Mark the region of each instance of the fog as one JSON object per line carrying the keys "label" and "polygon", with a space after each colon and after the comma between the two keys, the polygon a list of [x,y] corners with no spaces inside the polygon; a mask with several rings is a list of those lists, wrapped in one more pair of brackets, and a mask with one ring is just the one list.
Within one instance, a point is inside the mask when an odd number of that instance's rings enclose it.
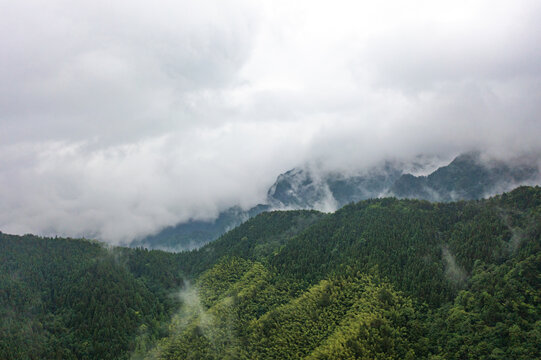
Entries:
{"label": "fog", "polygon": [[315,163],[323,170],[358,172],[386,159],[408,162],[420,155],[445,160],[465,151],[480,150],[489,158],[512,159],[540,155],[541,121],[541,4],[537,1],[423,1],[337,2],[301,1],[159,1],[71,2],[58,0],[13,2],[0,0],[0,226],[1,232],[94,237],[117,245],[188,219],[212,219],[220,211],[238,203],[246,208],[261,202],[278,174],[305,163]]}

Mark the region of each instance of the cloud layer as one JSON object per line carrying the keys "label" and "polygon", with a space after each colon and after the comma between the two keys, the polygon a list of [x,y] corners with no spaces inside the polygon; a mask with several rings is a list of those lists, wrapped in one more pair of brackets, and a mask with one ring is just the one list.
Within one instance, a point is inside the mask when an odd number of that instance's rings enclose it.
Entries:
{"label": "cloud layer", "polygon": [[319,162],[324,168],[356,171],[386,158],[406,160],[420,154],[447,156],[478,148],[500,158],[540,152],[541,122],[541,6],[538,1],[416,1],[405,4],[399,1],[364,2],[272,1],[168,1],[96,1],[85,4],[58,0],[29,2],[0,1],[0,177],[0,230],[7,232],[51,234],[95,237],[118,244],[189,218],[212,218],[219,211],[237,203],[247,207],[261,201],[277,174],[304,162]]}

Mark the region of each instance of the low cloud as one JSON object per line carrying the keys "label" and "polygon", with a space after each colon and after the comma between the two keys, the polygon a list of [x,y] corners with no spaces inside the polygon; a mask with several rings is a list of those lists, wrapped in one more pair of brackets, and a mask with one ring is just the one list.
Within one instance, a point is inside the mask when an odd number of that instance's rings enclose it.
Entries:
{"label": "low cloud", "polygon": [[541,5],[536,1],[475,1],[413,2],[385,1],[376,3],[303,1],[223,2],[208,0],[197,2],[163,0],[150,4],[138,1],[95,2],[84,4],[56,0],[5,3],[0,14],[0,167],[0,230],[5,232],[51,234],[94,237],[118,244],[188,219],[209,219],[234,203],[249,207],[264,200],[266,191],[278,174],[308,161],[328,170],[359,171],[386,159],[409,161],[421,154],[446,159],[467,150],[480,150],[494,157],[507,159],[540,153],[541,114]]}

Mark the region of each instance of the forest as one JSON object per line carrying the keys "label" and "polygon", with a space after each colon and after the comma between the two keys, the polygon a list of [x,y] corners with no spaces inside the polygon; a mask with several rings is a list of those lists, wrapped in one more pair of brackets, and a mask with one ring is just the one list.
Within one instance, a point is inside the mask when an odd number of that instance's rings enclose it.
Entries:
{"label": "forest", "polygon": [[0,234],[0,359],[532,359],[541,358],[541,187],[522,187],[489,199],[441,203],[391,198],[373,199],[349,204],[331,214],[305,210],[263,212],[199,249],[179,253],[108,246],[92,240]]}

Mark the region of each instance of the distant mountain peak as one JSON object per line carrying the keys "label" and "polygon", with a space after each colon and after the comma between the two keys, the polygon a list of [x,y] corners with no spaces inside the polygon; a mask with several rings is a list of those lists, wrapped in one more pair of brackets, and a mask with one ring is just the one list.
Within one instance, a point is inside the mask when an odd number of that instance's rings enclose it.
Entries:
{"label": "distant mountain peak", "polygon": [[[427,173],[426,169],[434,169],[437,158],[423,156],[417,157],[411,164],[397,161],[385,161],[358,174],[324,170],[316,166],[307,165],[291,169],[279,175],[274,183],[268,190],[266,202],[246,211],[237,206],[232,207],[219,214],[218,218],[212,221],[191,221],[167,228],[159,233],[134,242],[133,245],[142,245],[147,247],[179,250],[199,247],[261,212],[276,209],[313,209],[327,212],[331,212],[349,203],[374,198],[393,196],[401,198],[413,198],[444,202],[448,201],[478,199],[507,191],[523,184],[532,185],[539,182],[538,158],[526,158],[521,161],[504,161],[484,158],[479,151],[471,151],[457,156],[447,164]],[[413,174],[426,173],[419,176]]]}
{"label": "distant mountain peak", "polygon": [[404,175],[392,186],[391,192],[398,197],[407,198],[417,198],[435,201],[449,201],[478,199],[510,190],[515,187],[535,180],[539,174],[539,169],[536,163],[527,165],[520,163],[510,164],[500,160],[490,159],[482,159],[481,152],[469,152],[458,156],[446,166],[441,167],[427,176],[421,176],[417,177]]}

